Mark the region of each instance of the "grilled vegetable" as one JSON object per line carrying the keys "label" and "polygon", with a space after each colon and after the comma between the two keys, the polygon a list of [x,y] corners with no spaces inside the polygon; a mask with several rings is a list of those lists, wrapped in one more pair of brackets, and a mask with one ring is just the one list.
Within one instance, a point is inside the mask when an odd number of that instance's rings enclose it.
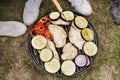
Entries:
{"label": "grilled vegetable", "polygon": [[72,23],[72,26],[70,27],[69,34],[69,38],[70,42],[76,46],[77,48],[81,50],[85,42],[85,41],[82,37],[80,33],[81,33],[81,30],[76,28]]}
{"label": "grilled vegetable", "polygon": [[45,48],[41,50],[40,53],[40,59],[44,62],[50,61],[53,57],[53,55],[52,51],[48,48]]}
{"label": "grilled vegetable", "polygon": [[46,37],[47,39],[52,40],[53,38],[51,32],[49,32],[47,28],[50,23],[51,23],[51,20],[47,17],[43,17],[36,23],[38,24],[34,24],[36,25],[30,30],[30,34],[32,38],[33,37],[36,35],[41,35]]}
{"label": "grilled vegetable", "polygon": [[60,60],[59,55],[55,47],[55,45],[52,41],[48,40],[46,41],[48,41],[47,46],[47,48],[51,49],[54,55],[54,58],[58,59],[59,60]]}
{"label": "grilled vegetable", "polygon": [[59,48],[63,47],[66,43],[67,34],[64,29],[60,26],[54,25],[49,25],[48,28],[51,33],[53,36],[53,40],[57,48]]}
{"label": "grilled vegetable", "polygon": [[63,11],[61,14],[61,18],[65,20],[66,21],[72,21],[74,18],[74,13],[70,11]]}
{"label": "grilled vegetable", "polygon": [[60,67],[60,63],[58,59],[54,58],[49,62],[46,62],[44,65],[46,70],[50,73],[55,73],[59,71]]}
{"label": "grilled vegetable", "polygon": [[55,21],[51,21],[52,24],[59,25],[69,25],[69,22],[64,21],[63,19],[59,18],[59,19]]}
{"label": "grilled vegetable", "polygon": [[87,27],[88,26],[88,22],[85,18],[81,16],[77,16],[76,18],[75,16],[75,21],[74,22],[77,28],[82,28],[82,29]]}
{"label": "grilled vegetable", "polygon": [[49,18],[52,20],[56,20],[60,17],[60,13],[58,12],[52,12],[49,14]]}
{"label": "grilled vegetable", "polygon": [[90,41],[94,40],[94,35],[93,31],[89,28],[84,28],[81,33],[83,37],[86,41]]}
{"label": "grilled vegetable", "polygon": [[69,60],[67,60],[63,62],[61,66],[61,70],[64,75],[70,76],[74,74],[76,70],[76,66],[73,61]]}
{"label": "grilled vegetable", "polygon": [[86,65],[87,64],[87,60],[85,55],[80,55],[82,54],[78,55],[75,59],[75,62],[77,66],[82,67]]}
{"label": "grilled vegetable", "polygon": [[62,60],[69,60],[67,59],[72,60],[73,60],[78,53],[76,48],[70,43],[67,43],[63,48],[63,54],[61,56]]}
{"label": "grilled vegetable", "polygon": [[86,55],[87,54],[89,56],[94,56],[97,52],[98,49],[97,48],[96,44],[93,42],[86,42],[83,47],[83,49]]}
{"label": "grilled vegetable", "polygon": [[53,37],[52,33],[48,30],[46,30],[44,34],[45,38],[49,40],[52,40],[53,38]]}
{"label": "grilled vegetable", "polygon": [[39,50],[44,48],[47,44],[47,41],[45,37],[40,35],[36,35],[38,36],[33,37],[31,43],[33,47],[33,48],[38,49],[39,49]]}
{"label": "grilled vegetable", "polygon": [[89,66],[90,64],[90,58],[89,60],[88,56],[86,56],[87,62],[86,66]]}

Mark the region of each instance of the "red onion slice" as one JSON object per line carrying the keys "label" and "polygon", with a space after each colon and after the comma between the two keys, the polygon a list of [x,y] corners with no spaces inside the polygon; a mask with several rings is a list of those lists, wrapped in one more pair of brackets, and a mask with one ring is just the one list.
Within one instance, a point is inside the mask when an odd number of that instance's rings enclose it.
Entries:
{"label": "red onion slice", "polygon": [[80,67],[86,66],[87,62],[87,59],[85,55],[78,55],[75,59],[75,64]]}
{"label": "red onion slice", "polygon": [[89,60],[88,56],[86,56],[87,62],[86,66],[89,66],[90,64],[90,58]]}

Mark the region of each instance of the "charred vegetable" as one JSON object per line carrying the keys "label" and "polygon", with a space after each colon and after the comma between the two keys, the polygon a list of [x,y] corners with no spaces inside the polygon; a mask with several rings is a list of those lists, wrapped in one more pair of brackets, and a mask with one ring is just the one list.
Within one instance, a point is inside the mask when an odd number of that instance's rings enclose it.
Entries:
{"label": "charred vegetable", "polygon": [[48,26],[51,22],[51,20],[50,19],[46,17],[42,17],[37,23],[38,24],[34,24],[36,25],[30,30],[30,34],[32,38],[33,37],[37,35],[41,35],[46,37],[47,39],[52,40],[53,38],[53,37],[50,31],[49,32],[47,28]]}

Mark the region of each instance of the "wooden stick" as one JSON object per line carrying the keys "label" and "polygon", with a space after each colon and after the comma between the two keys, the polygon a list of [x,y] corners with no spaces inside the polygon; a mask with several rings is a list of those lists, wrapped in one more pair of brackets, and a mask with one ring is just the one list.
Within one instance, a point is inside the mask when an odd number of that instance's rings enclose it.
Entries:
{"label": "wooden stick", "polygon": [[59,12],[62,12],[63,10],[61,6],[60,5],[57,0],[52,0],[52,1],[57,8]]}

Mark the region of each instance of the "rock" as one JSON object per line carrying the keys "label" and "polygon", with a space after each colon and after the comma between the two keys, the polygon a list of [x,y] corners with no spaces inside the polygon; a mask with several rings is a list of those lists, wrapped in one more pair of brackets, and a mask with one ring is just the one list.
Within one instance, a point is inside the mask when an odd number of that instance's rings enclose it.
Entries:
{"label": "rock", "polygon": [[120,0],[115,0],[113,3],[112,14],[114,18],[116,23],[119,25],[120,25]]}
{"label": "rock", "polygon": [[0,36],[9,36],[14,37],[19,36],[25,33],[27,29],[26,25],[20,22],[14,21],[0,21]]}
{"label": "rock", "polygon": [[25,3],[25,7],[23,13],[23,21],[26,25],[30,26],[29,25],[33,24],[36,19],[38,18],[39,12],[39,8],[42,1],[43,0],[29,0]]}
{"label": "rock", "polygon": [[92,13],[92,8],[87,0],[68,0],[75,9],[76,11],[86,16],[93,14]]}

